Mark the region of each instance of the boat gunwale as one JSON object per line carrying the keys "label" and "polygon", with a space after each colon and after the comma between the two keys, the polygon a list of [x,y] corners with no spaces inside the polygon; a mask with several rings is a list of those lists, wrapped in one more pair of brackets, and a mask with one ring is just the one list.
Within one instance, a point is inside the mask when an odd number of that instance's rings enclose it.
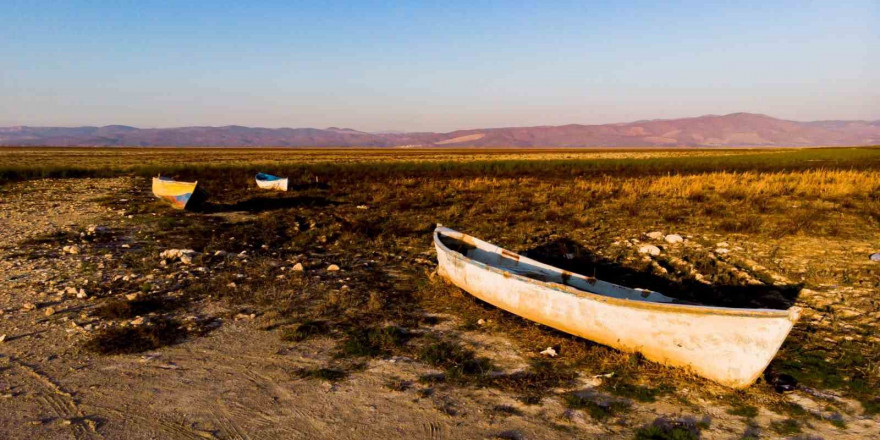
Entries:
{"label": "boat gunwale", "polygon": [[198,180],[192,182],[184,181],[180,181],[169,178],[164,179],[161,177],[164,177],[160,175],[156,177],[152,177],[154,182],[156,181],[164,183],[174,183],[191,184],[195,187],[198,183]]}
{"label": "boat gunwale", "polygon": [[[255,176],[255,180],[258,182],[277,182],[287,180],[289,179],[287,177],[283,177],[271,175],[266,173],[258,172]],[[271,179],[263,178],[259,177],[264,176],[271,177]]]}
{"label": "boat gunwale", "polygon": [[[505,277],[551,289],[563,293],[567,293],[585,299],[593,300],[619,306],[640,308],[665,312],[686,313],[702,315],[715,315],[768,318],[786,318],[794,324],[800,316],[802,309],[796,305],[784,310],[776,309],[755,309],[679,304],[661,303],[633,300],[608,296],[580,289],[554,282],[536,280],[516,273],[475,260],[447,247],[440,239],[441,234],[457,239],[481,248],[485,251],[494,251],[486,249],[486,245],[495,247],[518,257],[520,261],[528,261],[546,269],[550,269],[562,273],[572,273],[559,268],[536,261],[507,250],[467,234],[438,225],[434,232],[434,241],[441,249],[455,258],[482,269],[499,274]],[[635,289],[602,281],[609,284],[628,289]],[[586,279],[591,279],[580,274],[573,274]]]}

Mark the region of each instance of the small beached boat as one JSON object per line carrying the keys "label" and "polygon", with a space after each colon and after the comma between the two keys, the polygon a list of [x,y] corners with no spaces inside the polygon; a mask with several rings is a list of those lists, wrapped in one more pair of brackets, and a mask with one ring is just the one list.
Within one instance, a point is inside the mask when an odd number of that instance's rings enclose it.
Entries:
{"label": "small beached boat", "polygon": [[168,202],[176,209],[184,209],[188,207],[194,207],[203,201],[205,197],[205,193],[197,186],[198,182],[188,182],[176,181],[166,177],[159,176],[152,179],[152,191],[155,196]]}
{"label": "small beached boat", "polygon": [[264,173],[257,173],[255,177],[256,182],[258,186],[263,189],[267,189],[283,191],[287,191],[288,187],[288,178],[282,178]]}
{"label": "small beached boat", "polygon": [[800,307],[792,307],[786,310],[725,308],[687,304],[653,291],[628,288],[566,271],[532,260],[459,232],[438,225],[434,233],[434,242],[438,256],[438,274],[478,298],[507,311],[550,327],[628,352],[640,352],[645,358],[667,365],[687,368],[697,374],[732,388],[746,388],[755,381],[771,361],[800,315]]}

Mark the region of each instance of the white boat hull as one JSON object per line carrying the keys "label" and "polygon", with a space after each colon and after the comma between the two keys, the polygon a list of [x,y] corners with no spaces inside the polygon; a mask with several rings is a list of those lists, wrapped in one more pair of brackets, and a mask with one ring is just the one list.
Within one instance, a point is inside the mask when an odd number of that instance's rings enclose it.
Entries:
{"label": "white boat hull", "polygon": [[264,189],[282,191],[288,191],[288,178],[273,180],[261,180],[255,179],[258,187]]}
{"label": "white boat hull", "polygon": [[[532,321],[627,352],[639,352],[647,359],[667,365],[686,368],[699,375],[733,388],[746,388],[757,379],[775,355],[799,316],[801,310],[795,306],[787,310],[737,309],[654,302],[602,295],[574,288],[570,284],[586,283],[597,286],[614,296],[619,290],[645,297],[647,293],[559,270],[446,228],[438,227],[434,236],[440,275],[483,301]],[[440,235],[456,238],[475,248],[487,264],[448,248],[440,240]],[[555,271],[562,275],[559,282],[540,281],[517,273],[517,266],[546,273]],[[497,255],[498,265],[488,255]]]}

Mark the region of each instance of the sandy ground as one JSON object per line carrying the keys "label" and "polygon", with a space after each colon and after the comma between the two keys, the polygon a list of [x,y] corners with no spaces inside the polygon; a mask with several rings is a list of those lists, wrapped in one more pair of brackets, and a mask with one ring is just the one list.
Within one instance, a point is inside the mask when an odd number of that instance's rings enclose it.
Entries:
{"label": "sandy ground", "polygon": [[[775,438],[775,433],[759,427],[786,418],[763,408],[755,421],[759,428],[749,427],[743,418],[727,414],[726,408],[699,401],[687,405],[671,399],[633,406],[624,418],[602,424],[577,411],[566,410],[558,398],[545,399],[540,405],[527,406],[499,390],[419,385],[414,380],[432,369],[405,357],[370,361],[364,370],[336,383],[296,378],[294,368],[320,365],[330,358],[333,341],[321,338],[301,344],[283,343],[275,333],[259,330],[259,319],[227,319],[210,334],[151,352],[132,355],[97,356],[78,348],[88,336],[86,311],[98,301],[60,292],[80,280],[81,255],[60,253],[31,258],[21,252],[21,243],[27,239],[62,231],[80,231],[94,223],[118,232],[137,228],[133,220],[100,204],[96,198],[132,188],[132,180],[114,179],[44,180],[10,184],[0,192],[0,308],[0,336],[0,438],[9,439],[275,439],[348,439],[374,438],[449,439],[500,438],[514,439],[631,438],[634,428],[648,424],[659,417],[691,419],[703,423],[702,438],[737,438],[760,431],[762,438]],[[800,436],[830,438],[880,438],[878,419],[847,414],[845,431],[823,422],[811,423]],[[468,334],[462,336],[500,363],[517,364],[518,355],[504,335]],[[225,312],[223,304],[207,301],[199,304],[204,315],[220,315]],[[393,391],[384,384],[394,377],[414,381],[409,390]],[[823,407],[816,398],[797,391],[789,397],[808,407]]]}

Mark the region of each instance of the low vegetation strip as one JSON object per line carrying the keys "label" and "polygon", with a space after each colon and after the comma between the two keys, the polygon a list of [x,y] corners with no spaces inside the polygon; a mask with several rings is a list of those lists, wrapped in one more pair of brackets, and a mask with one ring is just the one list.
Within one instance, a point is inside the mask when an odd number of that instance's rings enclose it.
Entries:
{"label": "low vegetation strip", "polygon": [[[813,169],[880,169],[880,147],[775,150],[744,150],[719,152],[712,150],[691,151],[686,155],[659,155],[655,152],[633,152],[621,157],[600,153],[544,153],[508,151],[494,154],[476,152],[471,158],[458,152],[434,153],[429,160],[409,151],[394,155],[356,154],[337,149],[335,154],[307,160],[289,155],[288,151],[256,149],[233,155],[221,155],[224,159],[215,161],[211,156],[216,150],[174,149],[163,155],[148,161],[140,161],[138,151],[129,149],[114,150],[116,155],[107,157],[104,150],[94,150],[103,158],[97,166],[89,164],[88,155],[50,155],[52,149],[38,150],[29,149],[33,155],[19,153],[13,148],[0,149],[0,182],[40,178],[104,177],[123,175],[154,176],[158,174],[175,175],[183,179],[219,177],[250,180],[257,171],[268,171],[293,178],[316,178],[328,181],[406,177],[430,177],[435,178],[490,176],[498,177],[561,176],[568,178],[606,175],[623,176],[638,176],[676,174],[697,174],[716,171],[734,172],[757,171],[789,171]],[[241,173],[233,178],[230,173]]]}

